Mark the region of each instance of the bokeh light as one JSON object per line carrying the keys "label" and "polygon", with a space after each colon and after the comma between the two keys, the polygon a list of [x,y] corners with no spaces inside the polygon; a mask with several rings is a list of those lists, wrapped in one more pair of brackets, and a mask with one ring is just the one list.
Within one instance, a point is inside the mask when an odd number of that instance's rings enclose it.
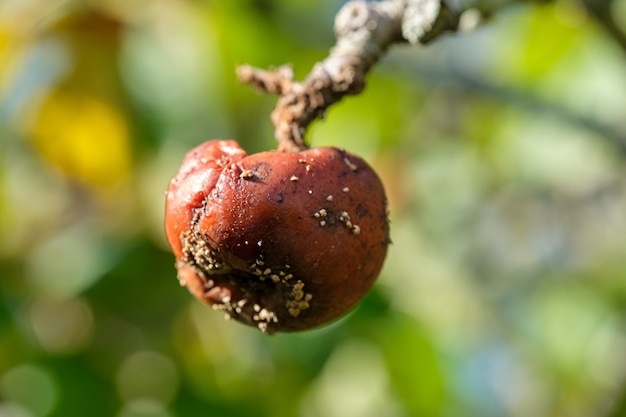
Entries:
{"label": "bokeh light", "polygon": [[[56,382],[49,372],[42,368],[33,364],[25,364],[17,366],[6,371],[0,377],[0,391],[2,398],[11,403],[21,406],[33,415],[42,417],[50,415],[54,410],[55,405],[58,400],[59,390],[58,386]],[[21,413],[18,408],[11,411],[7,411],[7,415],[17,414]]]}

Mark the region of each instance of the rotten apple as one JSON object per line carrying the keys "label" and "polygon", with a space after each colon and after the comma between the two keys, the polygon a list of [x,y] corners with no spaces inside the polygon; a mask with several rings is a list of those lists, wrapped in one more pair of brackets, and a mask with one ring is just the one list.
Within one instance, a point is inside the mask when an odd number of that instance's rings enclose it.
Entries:
{"label": "rotten apple", "polygon": [[198,299],[225,313],[228,317],[268,332],[305,330],[330,322],[352,309],[371,287],[381,270],[390,239],[386,197],[382,183],[371,167],[361,158],[336,147],[321,147],[293,153],[272,151],[248,155],[236,142],[228,140],[211,140],[196,147],[187,154],[178,173],[171,181],[167,194],[165,221],[166,236],[175,255],[179,281]]}

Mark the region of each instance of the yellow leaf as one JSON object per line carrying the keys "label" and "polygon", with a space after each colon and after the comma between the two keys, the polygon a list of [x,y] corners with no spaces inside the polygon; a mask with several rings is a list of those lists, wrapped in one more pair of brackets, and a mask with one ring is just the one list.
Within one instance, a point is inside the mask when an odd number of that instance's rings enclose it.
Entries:
{"label": "yellow leaf", "polygon": [[58,167],[67,175],[80,180],[94,187],[103,188],[113,185],[125,178],[130,170],[130,151],[128,126],[122,113],[114,106],[96,97],[61,91],[57,91],[48,95],[44,100],[36,115],[30,134],[36,148],[44,159]]}

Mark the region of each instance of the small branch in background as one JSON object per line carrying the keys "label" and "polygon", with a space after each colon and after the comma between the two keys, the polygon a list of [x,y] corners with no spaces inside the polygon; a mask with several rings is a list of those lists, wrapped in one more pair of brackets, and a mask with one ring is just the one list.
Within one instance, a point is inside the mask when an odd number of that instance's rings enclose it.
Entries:
{"label": "small branch in background", "polygon": [[244,65],[237,68],[237,75],[242,82],[249,84],[261,92],[281,95],[271,115],[279,150],[293,152],[307,148],[304,137],[307,128],[316,118],[321,118],[329,107],[347,95],[358,95],[364,88],[366,74],[391,45],[398,43],[425,44],[445,33],[463,28],[462,12],[472,12],[474,26],[477,21],[476,12],[480,15],[490,15],[494,11],[517,0],[458,0],[454,7],[442,0],[389,0],[377,2],[352,1],[344,5],[335,18],[335,32],[337,40],[328,57],[315,65],[307,77],[301,82],[294,81],[292,68],[284,66],[268,71]]}
{"label": "small branch in background", "polygon": [[620,47],[625,54],[626,52],[626,32],[617,23],[614,18],[613,13],[612,6],[614,2],[613,0],[583,0],[582,3],[587,11],[605,31]]}

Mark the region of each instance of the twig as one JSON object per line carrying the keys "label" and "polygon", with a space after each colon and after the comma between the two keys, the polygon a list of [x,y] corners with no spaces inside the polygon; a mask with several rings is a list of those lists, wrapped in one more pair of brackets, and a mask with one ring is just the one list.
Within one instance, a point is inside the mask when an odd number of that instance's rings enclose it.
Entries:
{"label": "twig", "polygon": [[237,73],[240,80],[251,85],[261,92],[281,95],[271,116],[279,151],[297,151],[307,148],[304,138],[305,132],[310,123],[323,116],[327,109],[346,95],[355,95],[363,90],[367,73],[393,43],[423,44],[431,41],[448,31],[456,31],[459,27],[461,13],[471,9],[487,15],[509,3],[522,0],[459,0],[452,6],[442,0],[387,0],[378,2],[352,1],[343,6],[335,18],[335,32],[337,40],[328,57],[314,65],[309,75],[301,82],[294,81],[292,70],[286,65],[270,71],[255,68],[245,65],[238,67]]}

